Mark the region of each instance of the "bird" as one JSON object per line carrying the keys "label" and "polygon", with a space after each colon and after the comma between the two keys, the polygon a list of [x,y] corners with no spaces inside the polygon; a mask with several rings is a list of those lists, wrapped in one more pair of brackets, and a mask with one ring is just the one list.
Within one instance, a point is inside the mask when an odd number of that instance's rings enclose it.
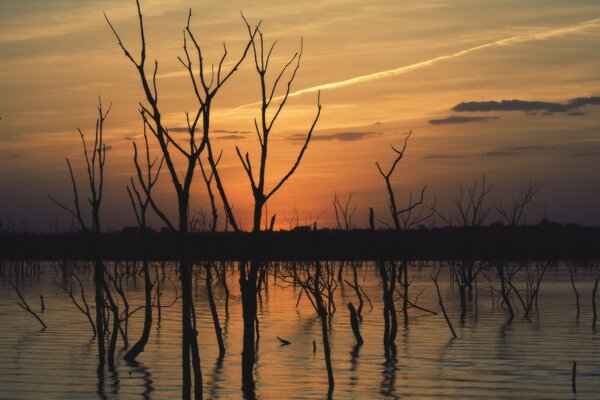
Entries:
{"label": "bird", "polygon": [[279,341],[280,341],[281,345],[290,345],[291,343],[291,342],[278,336],[276,336]]}

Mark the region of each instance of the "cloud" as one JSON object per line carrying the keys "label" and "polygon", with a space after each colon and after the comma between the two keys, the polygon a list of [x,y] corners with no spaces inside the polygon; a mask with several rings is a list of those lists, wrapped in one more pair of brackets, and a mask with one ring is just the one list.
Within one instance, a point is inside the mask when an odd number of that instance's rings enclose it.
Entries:
{"label": "cloud", "polygon": [[[295,91],[289,94],[289,97],[298,96],[303,94],[314,93],[325,90],[341,88],[345,87],[400,75],[432,66],[440,62],[459,57],[478,51],[493,47],[507,46],[531,41],[542,40],[554,37],[559,37],[570,34],[578,33],[592,28],[596,28],[600,26],[600,18],[586,21],[570,26],[542,31],[535,31],[498,40],[486,43],[449,54],[440,56],[416,63],[396,68],[373,73],[359,76],[335,82],[323,84]],[[256,102],[243,105],[236,108],[244,108],[261,104]],[[275,99],[282,99],[281,95]]]}
{"label": "cloud", "polygon": [[[247,131],[235,130],[215,129],[210,132],[217,134],[217,133],[234,134],[248,134],[253,132]],[[182,133],[188,133],[189,131],[190,130],[186,127],[172,127],[174,128],[169,128],[169,132]]]}
{"label": "cloud", "polygon": [[476,117],[454,116],[455,115],[440,119],[436,119],[428,120],[429,124],[435,125],[454,124],[461,124],[473,122],[486,122],[495,119],[499,118],[494,116],[488,117]]}
{"label": "cloud", "polygon": [[504,150],[511,151],[530,151],[543,150],[552,149],[556,148],[556,146],[548,145],[525,145],[521,146],[515,146],[501,148]]}
{"label": "cloud", "polygon": [[[354,132],[350,131],[348,132],[341,132],[328,135],[313,135],[311,140],[324,141],[338,140],[341,141],[356,141],[364,139],[367,137],[375,135],[380,135],[382,132]],[[287,138],[293,140],[306,140],[306,134],[294,134]]]}
{"label": "cloud", "polygon": [[518,151],[502,150],[492,150],[494,151],[489,151],[479,155],[482,156],[489,157],[508,156],[518,155],[522,154],[522,153]]}
{"label": "cloud", "polygon": [[504,147],[480,153],[464,154],[436,154],[425,156],[422,159],[455,159],[466,158],[489,157],[500,157],[524,155],[528,153],[556,148],[556,146],[546,145],[524,145],[522,146],[518,146]]}
{"label": "cloud", "polygon": [[231,130],[219,129],[215,129],[211,132],[215,133],[219,133],[236,134],[249,134],[253,132],[249,131]]}
{"label": "cloud", "polygon": [[464,158],[473,157],[473,155],[450,154],[449,154],[434,154],[432,155],[424,156],[423,159],[453,159]]}
{"label": "cloud", "polygon": [[587,105],[600,105],[600,96],[594,96],[592,97],[583,97],[571,99],[565,103],[538,101],[527,101],[515,99],[511,100],[493,101],[480,101],[462,102],[453,107],[451,111],[460,112],[479,112],[502,111],[522,111],[533,115],[539,111],[544,113],[544,115],[551,115],[554,113],[566,113],[570,112],[570,115],[583,115],[583,113],[579,114],[576,110]]}
{"label": "cloud", "polygon": [[181,133],[185,133],[189,132],[189,129],[186,127],[174,127],[167,130],[170,132]]}
{"label": "cloud", "polygon": [[591,157],[600,157],[600,152],[596,151],[592,151],[588,152],[578,152],[571,154],[571,157],[575,157],[579,158],[580,157],[584,158]]}
{"label": "cloud", "polygon": [[229,135],[219,136],[215,137],[219,140],[239,140],[246,139],[246,136],[242,135],[238,135],[232,134],[234,135]]}

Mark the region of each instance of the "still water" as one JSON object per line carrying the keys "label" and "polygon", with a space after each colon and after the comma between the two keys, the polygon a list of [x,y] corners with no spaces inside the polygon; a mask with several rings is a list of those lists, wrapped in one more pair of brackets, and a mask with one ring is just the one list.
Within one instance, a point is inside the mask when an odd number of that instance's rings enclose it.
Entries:
{"label": "still water", "polygon": [[[357,302],[354,290],[346,284],[340,284],[335,293],[337,311],[333,316],[330,333],[335,384],[334,399],[432,398],[515,399],[587,399],[600,398],[600,333],[592,327],[592,289],[599,270],[587,267],[576,269],[575,282],[581,296],[581,316],[576,320],[576,302],[566,263],[548,270],[541,285],[537,309],[528,321],[519,314],[512,323],[507,323],[507,312],[498,305],[498,294],[492,294],[488,280],[481,274],[478,280],[476,309],[473,300],[465,323],[460,322],[459,292],[446,272],[439,277],[442,296],[458,337],[454,341],[442,315],[432,315],[410,308],[408,325],[399,314],[396,360],[389,363],[384,356],[382,307],[380,281],[371,263],[358,266],[359,282],[372,301],[373,308],[366,302],[360,329],[366,344],[356,351],[346,302]],[[99,388],[96,368],[96,344],[85,316],[77,310],[67,295],[52,281],[60,278],[51,264],[42,264],[40,274],[21,279],[21,292],[35,312],[40,310],[40,294],[44,297],[46,309],[40,315],[49,327],[42,332],[36,320],[17,306],[18,297],[3,277],[0,282],[0,399],[179,399],[181,391],[180,340],[180,302],[162,310],[162,323],[156,327],[156,310],[150,339],[136,366],[120,360],[115,374],[108,374]],[[299,289],[271,276],[259,307],[260,339],[255,373],[258,399],[324,399],[327,394],[327,378],[321,343],[320,323],[313,308],[304,297],[296,308]],[[205,398],[241,399],[241,366],[242,322],[237,277],[232,265],[228,276],[229,312],[225,313],[225,290],[215,281],[213,285],[225,338],[226,356],[221,362],[217,360],[218,351],[203,279],[194,283]],[[429,267],[413,267],[410,272],[412,297],[418,295],[419,306],[440,311]],[[127,282],[129,304],[132,310],[143,303],[143,278]],[[129,321],[130,342],[136,342],[141,330],[143,314],[140,310]],[[91,274],[82,266],[79,270],[90,305],[94,302]],[[573,361],[577,361],[577,395],[571,394],[571,369]],[[175,295],[174,286],[167,283],[161,304],[169,304]],[[290,340],[291,346],[281,346],[276,336]],[[524,289],[524,274],[514,279]],[[491,270],[485,273],[495,282]],[[313,339],[317,344],[317,351],[313,353]]]}

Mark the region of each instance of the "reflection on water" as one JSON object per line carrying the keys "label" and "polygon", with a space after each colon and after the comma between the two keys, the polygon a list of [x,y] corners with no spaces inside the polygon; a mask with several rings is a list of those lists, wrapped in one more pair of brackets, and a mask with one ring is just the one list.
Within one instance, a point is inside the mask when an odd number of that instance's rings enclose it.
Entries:
{"label": "reflection on water", "polygon": [[[359,270],[359,280],[374,305],[364,307],[360,329],[366,344],[356,347],[345,303],[357,301],[354,289],[346,288],[335,291],[337,310],[331,321],[332,358],[335,378],[334,399],[369,398],[439,397],[444,398],[571,398],[571,365],[577,360],[577,399],[597,398],[600,388],[600,358],[598,333],[592,329],[591,291],[598,271],[580,268],[574,278],[581,296],[581,316],[576,321],[576,305],[568,270],[565,265],[547,272],[540,290],[539,304],[529,320],[519,317],[507,324],[507,314],[497,303],[500,298],[484,277],[480,279],[464,323],[460,323],[459,292],[446,275],[440,278],[440,288],[459,339],[453,340],[442,315],[431,315],[414,309],[410,310],[408,327],[400,317],[396,346],[386,351],[383,345],[383,315],[380,284],[372,265],[362,265]],[[49,328],[42,332],[35,320],[16,305],[16,295],[4,281],[0,281],[0,399],[179,399],[181,394],[180,351],[180,303],[162,310],[160,327],[154,325],[148,344],[136,363],[123,362],[124,351],[119,352],[116,370],[97,371],[96,348],[85,316],[77,311],[66,294],[52,282],[59,278],[49,265],[42,267],[41,275],[21,280],[22,293],[36,311],[40,309],[39,296],[43,294],[46,309],[42,315]],[[296,307],[300,289],[272,277],[259,302],[260,344],[255,373],[257,383],[256,394],[258,399],[305,398],[321,399],[327,396],[327,377],[322,351],[320,323],[310,303],[304,300]],[[207,398],[241,398],[241,374],[242,318],[236,274],[230,273],[227,279],[231,295],[226,313],[225,289],[215,281],[214,291],[223,328],[226,356],[220,361],[203,279],[198,280],[195,292],[205,394]],[[438,311],[437,296],[427,270],[411,269],[413,294],[422,291],[417,305]],[[144,303],[143,282],[128,281],[128,299],[132,310]],[[142,328],[143,312],[134,313],[129,326],[130,338],[136,338]],[[176,295],[173,285],[164,284],[162,302],[168,306]],[[88,293],[92,293],[91,276],[82,272],[81,277]],[[289,340],[292,345],[282,346],[275,336]]]}

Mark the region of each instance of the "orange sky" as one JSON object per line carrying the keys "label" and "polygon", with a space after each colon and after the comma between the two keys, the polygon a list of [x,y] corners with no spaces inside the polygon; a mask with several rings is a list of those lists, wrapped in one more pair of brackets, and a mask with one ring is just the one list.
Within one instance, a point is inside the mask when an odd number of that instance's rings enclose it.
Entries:
{"label": "orange sky", "polygon": [[[600,95],[600,5],[595,1],[429,1],[416,3],[407,1],[227,1],[207,4],[184,0],[146,0],[142,2],[145,17],[149,60],[159,59],[158,87],[167,126],[174,128],[185,126],[185,111],[194,111],[195,103],[186,72],[177,61],[188,8],[193,7],[192,27],[204,47],[206,60],[217,64],[224,40],[232,56],[239,54],[248,34],[239,15],[240,9],[253,24],[262,19],[266,42],[278,41],[272,68],[281,67],[305,39],[302,65],[292,90],[301,92],[291,99],[273,133],[268,177],[275,182],[291,164],[301,143],[292,136],[307,131],[315,112],[316,88],[321,87],[323,109],[314,138],[297,173],[269,203],[268,214],[278,214],[278,227],[287,229],[295,207],[302,225],[318,217],[320,226],[333,226],[332,195],[354,193],[357,226],[365,226],[369,207],[374,207],[379,218],[386,219],[386,189],[373,163],[389,163],[394,155],[388,146],[401,144],[408,129],[414,132],[406,155],[394,178],[401,203],[426,183],[445,211],[460,182],[470,182],[485,172],[489,181],[496,184],[495,196],[506,200],[526,185],[530,177],[545,182],[529,214],[529,222],[537,222],[546,203],[549,219],[600,225],[600,131],[600,107],[594,97]],[[0,217],[5,225],[45,231],[55,219],[63,228],[71,225],[68,217],[48,201],[47,194],[68,201],[72,197],[64,158],[71,158],[80,177],[83,172],[76,126],[92,134],[97,96],[114,103],[105,131],[107,145],[106,194],[103,214],[106,230],[134,223],[125,191],[126,181],[133,171],[131,139],[142,132],[136,109],[142,95],[136,71],[122,54],[101,13],[105,10],[126,42],[136,52],[139,47],[134,1],[25,0],[0,3]],[[215,101],[212,127],[223,132],[213,132],[214,146],[223,148],[222,173],[239,219],[248,228],[252,193],[234,150],[236,144],[257,159],[258,149],[252,121],[258,114],[258,79],[249,58]],[[175,199],[168,179],[161,180],[156,191],[160,204],[172,213]],[[519,103],[510,111],[495,109],[485,111],[481,102],[516,99],[554,104]],[[196,180],[192,211],[208,207],[202,181]],[[460,102],[476,102],[474,111],[452,111]],[[585,104],[567,102],[575,98],[586,98]]]}

